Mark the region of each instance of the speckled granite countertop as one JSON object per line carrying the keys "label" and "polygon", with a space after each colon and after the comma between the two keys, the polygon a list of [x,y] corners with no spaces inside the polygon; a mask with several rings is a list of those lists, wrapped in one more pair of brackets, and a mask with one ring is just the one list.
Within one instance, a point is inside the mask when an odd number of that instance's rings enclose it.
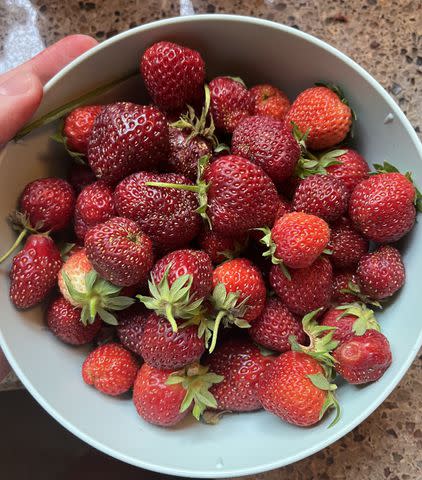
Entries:
{"label": "speckled granite countertop", "polygon": [[[208,0],[99,0],[95,1],[13,0],[0,0],[0,72],[5,71],[28,58],[64,35],[77,32],[89,34],[101,41],[129,28],[160,18],[198,13],[232,13],[257,16],[289,25],[317,36],[343,51],[369,71],[392,95],[406,114],[420,137],[422,126],[422,3],[417,0],[307,0]],[[330,480],[355,479],[422,480],[422,356],[421,351],[416,361],[395,391],[373,415],[347,436],[322,452],[286,468],[251,477],[261,480]],[[15,388],[21,386],[12,373],[0,389]]]}

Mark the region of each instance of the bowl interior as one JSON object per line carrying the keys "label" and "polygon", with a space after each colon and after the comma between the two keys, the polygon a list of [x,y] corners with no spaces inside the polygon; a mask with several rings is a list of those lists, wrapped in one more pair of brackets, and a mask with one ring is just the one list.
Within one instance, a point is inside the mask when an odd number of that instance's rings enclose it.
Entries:
{"label": "bowl interior", "polygon": [[[329,418],[311,429],[294,428],[263,412],[228,416],[218,425],[212,427],[187,421],[177,428],[165,430],[148,424],[139,419],[129,398],[115,399],[100,394],[82,383],[80,372],[85,353],[85,348],[71,348],[57,341],[44,327],[42,307],[26,312],[16,312],[8,300],[8,265],[1,266],[0,275],[0,339],[10,361],[26,386],[40,403],[69,430],[94,446],[113,456],[138,466],[165,473],[195,477],[225,477],[264,471],[296,461],[328,445],[356,426],[380,404],[402,377],[421,345],[422,325],[416,314],[419,292],[417,285],[418,274],[422,269],[422,257],[417,250],[422,234],[420,222],[404,242],[404,259],[407,269],[407,283],[395,300],[378,316],[384,331],[391,341],[394,360],[391,367],[380,381],[362,388],[344,385],[337,392],[343,410],[342,420],[328,431]],[[357,113],[356,147],[370,163],[388,160],[403,171],[412,170],[416,182],[422,185],[422,168],[420,148],[417,138],[404,116],[392,100],[370,76],[343,55],[319,41],[295,30],[269,22],[241,17],[213,15],[161,21],[132,30],[107,41],[69,66],[49,83],[39,114],[45,113],[90,90],[137,68],[141,52],[154,41],[168,39],[199,49],[206,62],[208,78],[221,74],[241,76],[247,84],[270,82],[286,91],[291,98],[316,81],[327,80],[341,85]],[[55,127],[48,127],[36,131],[17,144],[11,144],[0,153],[0,218],[4,219],[16,205],[16,199],[24,185],[35,178],[63,174],[68,165],[61,148],[48,139]],[[124,83],[99,100],[131,99],[140,102],[146,100],[141,78],[137,77]],[[10,244],[14,235],[3,219],[0,224],[0,252]]]}

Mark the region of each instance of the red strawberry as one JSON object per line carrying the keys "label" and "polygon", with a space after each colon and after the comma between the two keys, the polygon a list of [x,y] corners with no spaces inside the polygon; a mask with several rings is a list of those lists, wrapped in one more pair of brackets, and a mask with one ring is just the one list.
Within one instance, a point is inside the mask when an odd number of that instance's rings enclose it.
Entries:
{"label": "red strawberry", "polygon": [[123,346],[129,350],[141,356],[141,349],[140,349],[143,327],[150,313],[143,305],[137,303],[129,308],[118,313],[118,324],[116,329],[118,337]]}
{"label": "red strawberry", "polygon": [[118,295],[121,289],[99,277],[87,257],[85,249],[80,249],[66,260],[58,274],[58,284],[60,291],[64,298],[74,306],[82,309],[81,314],[81,321],[85,324],[94,322],[96,314],[107,323],[115,325],[117,322],[111,311],[118,311],[126,308],[133,304],[134,300],[130,298]]}
{"label": "red strawberry", "polygon": [[330,301],[332,286],[332,268],[328,259],[324,257],[320,257],[310,266],[306,268],[290,270],[291,280],[286,277],[279,265],[273,265],[270,272],[270,282],[271,286],[289,310],[293,313],[299,315],[304,315],[319,308],[328,306]]}
{"label": "red strawberry", "polygon": [[177,332],[173,331],[171,326],[167,319],[152,312],[143,325],[142,329],[140,347],[141,355],[146,363],[156,368],[167,370],[177,370],[199,360],[205,350],[204,340],[198,336],[198,327],[193,325],[179,328]]}
{"label": "red strawberry", "polygon": [[154,259],[152,242],[143,232],[137,223],[129,219],[121,217],[115,217],[91,228],[86,235],[85,244],[87,256],[96,271],[105,279],[118,286],[128,286],[140,283],[145,280],[153,264]]}
{"label": "red strawberry", "polygon": [[[153,424],[167,427],[175,425],[185,417],[193,407],[193,414],[198,420],[207,406],[216,405],[215,399],[208,390],[212,384],[222,381],[222,377],[212,373],[205,367],[193,366],[181,372],[171,372],[154,368],[145,363],[139,370],[133,389],[133,401],[139,415],[145,420]],[[206,401],[207,405],[202,401]]]}
{"label": "red strawberry", "polygon": [[73,163],[70,168],[68,175],[68,180],[71,185],[76,193],[80,193],[86,186],[94,182],[96,179],[95,175],[89,166],[77,163]]}
{"label": "red strawberry", "polygon": [[250,89],[250,94],[253,100],[254,105],[253,112],[254,115],[261,115],[270,116],[280,120],[284,119],[290,107],[290,101],[284,92],[273,86],[268,84],[260,84],[262,85],[257,85]]}
{"label": "red strawberry", "polygon": [[319,216],[328,222],[336,221],[347,209],[349,193],[341,181],[330,175],[312,175],[301,181],[294,194],[293,201],[293,210],[300,211]]}
{"label": "red strawberry", "polygon": [[[333,304],[340,304],[351,303],[356,301],[360,298],[351,292],[350,286],[353,285],[359,290],[357,274],[353,271],[341,271],[334,274],[332,293],[332,297],[331,299]],[[350,290],[350,292],[342,292],[342,290],[346,290]]]}
{"label": "red strawberry", "polygon": [[271,298],[267,303],[263,312],[253,323],[248,332],[254,341],[271,350],[283,352],[290,350],[289,336],[294,335],[298,343],[304,344],[307,338],[300,322],[292,315],[284,304],[277,298]]}
{"label": "red strawberry", "polygon": [[90,166],[98,178],[110,183],[117,182],[126,176],[136,171],[156,168],[160,161],[165,161],[169,150],[168,127],[167,120],[159,110],[151,106],[143,106],[128,102],[118,102],[104,107],[96,119],[89,139],[87,155]]}
{"label": "red strawberry", "polygon": [[271,239],[264,237],[261,241],[271,248],[267,254],[272,254],[274,259],[273,262],[281,262],[288,267],[295,268],[303,268],[308,267],[322,254],[328,243],[330,236],[330,230],[326,222],[322,219],[316,216],[300,212],[291,212],[284,215],[276,221],[270,235]]}
{"label": "red strawberry", "polygon": [[334,266],[338,268],[348,268],[355,267],[362,256],[368,252],[368,241],[358,232],[354,229],[349,219],[343,218],[331,226],[331,232],[330,241],[327,248],[332,252],[330,258]]}
{"label": "red strawberry", "polygon": [[355,336],[362,336],[366,331],[371,329],[379,331],[380,327],[376,319],[372,310],[368,308],[362,303],[352,303],[332,308],[326,312],[321,322],[321,325],[337,328],[333,332],[332,339],[341,342],[346,341]]}
{"label": "red strawberry", "polygon": [[142,229],[151,239],[156,247],[164,251],[173,250],[187,245],[199,233],[201,222],[197,213],[198,203],[195,193],[183,190],[164,188],[159,188],[145,185],[146,182],[156,181],[160,182],[192,185],[188,179],[180,175],[174,174],[158,174],[143,172],[139,172],[128,177],[118,184],[115,190],[114,199],[117,212],[121,216],[129,218],[139,223]]}
{"label": "red strawberry", "polygon": [[213,386],[210,390],[217,401],[217,408],[220,410],[227,410],[239,412],[258,410],[262,408],[256,391],[258,382],[265,370],[271,363],[274,357],[264,356],[256,346],[246,339],[233,338],[226,341],[211,354],[208,360],[208,364],[213,372],[224,377],[223,381]]}
{"label": "red strawberry", "polygon": [[190,319],[199,313],[202,301],[212,290],[212,264],[210,258],[205,252],[193,250],[178,250],[170,253],[159,260],[152,269],[149,285],[151,296],[137,296],[146,307],[167,318],[174,331],[178,331],[176,319]]}
{"label": "red strawberry", "polygon": [[227,133],[232,133],[241,121],[252,114],[254,106],[253,100],[250,94],[244,85],[240,80],[225,76],[214,78],[209,84],[211,96],[211,113],[216,127]]}
{"label": "red strawberry", "polygon": [[27,184],[22,193],[20,200],[20,212],[27,217],[30,226],[40,232],[55,231],[61,230],[67,226],[73,214],[75,202],[75,197],[73,189],[69,183],[59,178],[42,178]]}
{"label": "red strawberry", "polygon": [[252,322],[260,315],[264,308],[266,299],[266,288],[262,276],[257,267],[248,260],[244,258],[237,258],[226,262],[220,265],[214,270],[213,277],[213,286],[215,287],[219,284],[223,284],[227,293],[233,292],[234,293],[239,292],[240,294],[237,300],[237,306],[245,301],[247,306],[246,313],[243,318],[247,322]]}
{"label": "red strawberry", "polygon": [[170,153],[168,159],[168,163],[171,171],[183,175],[193,181],[197,180],[198,168],[198,162],[201,157],[213,154],[209,140],[208,142],[202,135],[196,135],[190,138],[191,133],[187,130],[171,127],[169,129]]}
{"label": "red strawberry", "polygon": [[343,153],[331,158],[340,163],[327,166],[326,170],[329,175],[333,176],[339,180],[341,180],[348,190],[350,194],[357,184],[368,177],[369,167],[365,159],[358,153],[356,151],[349,148],[345,148]]}
{"label": "red strawberry", "polygon": [[325,377],[323,368],[315,359],[305,353],[289,351],[279,356],[265,371],[258,384],[258,397],[263,407],[268,411],[276,415],[285,421],[300,426],[311,426],[319,421],[328,407],[338,405],[331,391],[336,386],[331,386]]}
{"label": "red strawberry", "polygon": [[392,356],[389,343],[387,339],[382,333],[372,329],[367,331],[361,336],[355,336],[344,342],[334,351],[333,355],[336,361],[335,366],[336,370],[348,383],[355,384],[362,384],[378,380],[385,372],[391,364],[392,360]]}
{"label": "red strawberry", "polygon": [[63,130],[63,134],[67,148],[73,152],[77,152],[85,155],[87,151],[88,142],[93,126],[95,119],[104,107],[100,105],[89,105],[76,108],[68,114],[64,121]]}
{"label": "red strawberry", "polygon": [[17,308],[24,309],[32,307],[44,300],[56,283],[57,274],[60,269],[62,263],[60,253],[53,241],[48,236],[37,234],[29,236],[23,248],[13,259],[10,274],[10,278],[11,282],[9,295],[12,302]]}
{"label": "red strawberry", "polygon": [[165,41],[161,41],[154,44],[145,51],[141,60],[141,72],[147,89],[154,103],[165,110],[176,110],[184,107],[187,103],[194,104],[200,99],[203,92],[203,87],[205,79],[205,64],[199,52],[177,44]]}
{"label": "red strawberry", "polygon": [[394,294],[404,285],[405,279],[405,268],[399,251],[395,248],[391,246],[380,246],[377,250],[362,257],[359,262],[357,270],[357,277],[363,293],[374,299],[379,300],[386,298]]}
{"label": "red strawberry", "polygon": [[371,240],[381,243],[392,242],[396,241],[410,231],[414,225],[416,214],[414,202],[416,194],[414,186],[410,180],[400,173],[383,173],[374,175],[358,184],[352,193],[349,206],[349,215],[358,230]]}
{"label": "red strawberry", "polygon": [[75,232],[79,240],[84,241],[86,233],[90,228],[115,216],[115,212],[113,196],[113,190],[104,182],[100,180],[85,187],[78,196],[76,203],[74,217],[74,224]]}
{"label": "red strawberry", "polygon": [[115,396],[125,393],[132,388],[139,368],[138,363],[133,355],[122,346],[116,343],[109,343],[98,347],[88,355],[82,366],[82,374],[84,382],[89,385],[93,385],[96,389],[108,395]]}
{"label": "red strawberry", "polygon": [[232,259],[242,252],[247,242],[246,234],[239,237],[227,237],[220,235],[213,230],[209,230],[208,228],[204,227],[199,236],[198,241],[201,248],[203,250],[210,256],[211,260],[214,264],[218,264],[228,259]]}
{"label": "red strawberry", "polygon": [[282,121],[266,116],[251,116],[244,119],[238,124],[233,133],[232,142],[232,154],[246,158],[258,165],[264,170],[275,183],[281,183],[293,174],[297,163],[301,154],[300,146],[293,136],[291,132]]}
{"label": "red strawberry", "polygon": [[225,236],[237,236],[245,233],[250,229],[273,224],[279,203],[277,192],[273,183],[261,168],[245,159],[234,155],[220,157],[208,166],[204,174],[204,180],[209,185],[207,194],[208,198],[208,206],[207,213],[210,219],[214,231]]}
{"label": "red strawberry", "polygon": [[335,92],[329,88],[322,86],[316,86],[305,90],[301,92],[293,103],[287,115],[287,122],[293,122],[297,125],[301,132],[305,132],[309,131],[306,141],[307,147],[313,150],[321,150],[330,148],[344,140],[351,127],[352,121],[352,112],[350,108],[346,103],[338,89]]}
{"label": "red strawberry", "polygon": [[279,206],[277,211],[275,220],[276,220],[280,219],[283,215],[292,211],[292,207],[290,203],[283,196],[279,195]]}
{"label": "red strawberry", "polygon": [[64,342],[73,345],[81,345],[89,343],[94,339],[101,329],[101,321],[98,316],[93,323],[85,326],[81,321],[81,311],[69,303],[65,298],[60,296],[51,303],[47,312],[47,325],[54,335]]}

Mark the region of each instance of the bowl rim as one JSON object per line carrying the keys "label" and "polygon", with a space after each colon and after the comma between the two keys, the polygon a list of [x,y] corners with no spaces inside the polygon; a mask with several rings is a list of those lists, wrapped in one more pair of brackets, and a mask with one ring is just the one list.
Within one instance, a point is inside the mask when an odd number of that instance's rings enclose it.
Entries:
{"label": "bowl rim", "polygon": [[[45,400],[33,385],[15,360],[0,329],[0,344],[9,363],[25,387],[36,400],[52,417],[73,434],[91,446],[123,462],[142,468],[164,474],[197,478],[220,478],[255,474],[279,468],[301,460],[310,456],[332,444],[351,431],[373,413],[390,394],[404,376],[415,358],[422,345],[422,329],[407,357],[391,382],[381,395],[377,397],[351,422],[331,435],[327,429],[327,435],[325,439],[310,447],[286,458],[250,467],[215,470],[191,470],[187,468],[167,467],[145,461],[126,455],[107,446],[91,437],[73,425]],[[249,16],[225,14],[196,14],[187,16],[179,16],[150,22],[122,32],[113,37],[102,42],[75,59],[54,76],[44,87],[44,93],[48,91],[72,69],[102,50],[126,37],[135,35],[139,32],[154,29],[159,26],[190,22],[200,22],[204,21],[249,23],[283,31],[317,46],[337,57],[351,67],[371,85],[382,97],[393,113],[403,124],[422,160],[422,145],[415,131],[407,118],[389,94],[366,70],[345,54],[317,37],[289,26],[276,22]]]}

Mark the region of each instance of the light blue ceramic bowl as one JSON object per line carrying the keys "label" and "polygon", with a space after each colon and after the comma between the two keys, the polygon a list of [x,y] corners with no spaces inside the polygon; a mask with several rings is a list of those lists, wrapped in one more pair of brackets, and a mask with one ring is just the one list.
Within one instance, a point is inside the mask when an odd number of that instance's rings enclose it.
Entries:
{"label": "light blue ceramic bowl", "polygon": [[[128,463],[159,472],[190,477],[225,477],[256,473],[286,465],[313,454],[345,435],[374,411],[390,393],[406,372],[422,343],[422,323],[419,313],[420,287],[422,227],[420,222],[403,243],[404,260],[407,268],[407,283],[395,300],[379,317],[383,330],[391,341],[394,362],[381,380],[364,388],[340,385],[338,397],[343,409],[342,420],[331,429],[326,429],[331,419],[327,418],[318,426],[306,429],[291,426],[264,412],[228,416],[218,425],[212,427],[188,421],[178,428],[166,430],[152,426],[139,419],[130,400],[107,397],[84,385],[79,375],[85,353],[84,349],[70,348],[56,340],[44,327],[41,308],[22,313],[15,312],[8,299],[7,266],[2,266],[0,281],[0,342],[11,364],[24,384],[40,404],[65,427],[83,440],[102,451]],[[219,74],[239,75],[249,84],[267,82],[277,85],[294,98],[298,92],[320,80],[329,80],[341,85],[358,115],[356,134],[358,140],[357,148],[370,163],[388,160],[404,171],[411,170],[418,185],[422,185],[422,148],[414,131],[405,116],[383,88],[362,68],[340,52],[314,37],[285,26],[254,18],[220,15],[206,15],[165,20],[136,28],[108,40],[73,62],[48,83],[38,116],[90,90],[137,68],[140,56],[146,47],[157,40],[168,39],[199,49],[205,60],[209,77]],[[47,139],[53,128],[44,128],[33,133],[18,144],[12,144],[0,153],[0,219],[4,218],[15,205],[16,198],[24,185],[35,178],[59,173],[63,169],[62,152]],[[135,98],[144,90],[140,76],[115,89],[108,99]],[[10,244],[13,235],[3,220],[0,226],[0,252]]]}

